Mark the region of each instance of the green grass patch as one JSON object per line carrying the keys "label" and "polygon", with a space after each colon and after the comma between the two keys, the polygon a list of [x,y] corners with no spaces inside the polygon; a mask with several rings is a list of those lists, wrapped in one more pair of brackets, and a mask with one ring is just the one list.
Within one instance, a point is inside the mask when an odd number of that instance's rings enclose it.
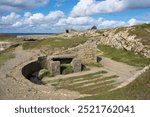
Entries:
{"label": "green grass patch", "polygon": [[145,73],[140,76],[134,81],[125,87],[111,92],[106,92],[103,94],[98,95],[94,96],[86,97],[82,99],[86,99],[91,100],[89,99],[96,100],[113,100],[111,99],[116,100],[149,100],[150,98],[150,68],[149,70],[145,72]]}
{"label": "green grass patch", "polygon": [[0,67],[2,65],[7,61],[13,58],[15,58],[15,53],[14,55],[12,47],[10,51],[10,49],[8,49],[2,52],[0,52]]}
{"label": "green grass patch", "polygon": [[53,38],[49,38],[44,40],[40,40],[35,42],[27,42],[23,44],[23,48],[26,49],[41,48],[46,46],[49,47],[62,47],[67,48],[74,47],[87,41],[87,38],[83,37],[78,37],[66,38],[58,37],[60,38],[56,37],[55,37]]}
{"label": "green grass patch", "polygon": [[53,75],[48,71],[50,70],[44,69],[40,72],[42,73],[39,75],[39,79],[41,80],[45,77],[53,77]]}
{"label": "green grass patch", "polygon": [[73,73],[73,67],[69,64],[62,64],[61,67],[61,74],[65,75],[68,74]]}
{"label": "green grass patch", "polygon": [[89,63],[91,64],[86,64],[86,66],[95,67],[104,67],[99,63]]}
{"label": "green grass patch", "polygon": [[133,66],[142,67],[146,66],[150,64],[150,59],[142,56],[143,55],[135,55],[134,52],[130,51],[126,51],[122,49],[118,49],[110,47],[111,46],[103,45],[98,45],[98,49],[99,49],[104,52],[104,56],[108,57],[116,61],[123,62]]}

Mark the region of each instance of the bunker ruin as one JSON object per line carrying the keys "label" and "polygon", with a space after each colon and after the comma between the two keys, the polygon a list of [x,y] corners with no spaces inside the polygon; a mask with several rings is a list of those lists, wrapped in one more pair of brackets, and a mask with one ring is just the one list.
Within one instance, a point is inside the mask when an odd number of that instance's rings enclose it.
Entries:
{"label": "bunker ruin", "polygon": [[43,56],[45,57],[39,57],[38,59],[38,63],[39,61],[43,69],[45,68],[48,69],[53,76],[60,75],[62,73],[62,69],[64,68],[60,67],[65,64],[71,65],[73,69],[73,73],[80,72],[82,69],[82,65],[80,60],[79,59],[74,56],[76,55],[57,55],[48,57]]}

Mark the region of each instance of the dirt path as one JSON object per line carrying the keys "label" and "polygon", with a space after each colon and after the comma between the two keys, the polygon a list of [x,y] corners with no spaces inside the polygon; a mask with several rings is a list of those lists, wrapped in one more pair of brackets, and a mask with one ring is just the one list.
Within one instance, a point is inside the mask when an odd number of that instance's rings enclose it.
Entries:
{"label": "dirt path", "polygon": [[132,81],[131,82],[135,79],[133,78],[136,73],[140,72],[139,68],[128,65],[124,63],[118,62],[105,57],[102,57],[102,59],[101,64],[103,65],[103,69],[107,71],[112,74],[114,74],[120,77],[115,80],[119,83],[121,83],[120,85],[119,88],[121,88],[120,86],[124,86],[125,85],[121,85],[124,84],[128,85],[130,82],[128,81]]}

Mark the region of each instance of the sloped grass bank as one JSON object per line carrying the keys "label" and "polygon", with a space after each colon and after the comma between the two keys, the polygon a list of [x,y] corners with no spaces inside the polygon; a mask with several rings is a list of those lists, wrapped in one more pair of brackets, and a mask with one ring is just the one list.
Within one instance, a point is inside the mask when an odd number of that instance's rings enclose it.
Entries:
{"label": "sloped grass bank", "polygon": [[122,49],[118,49],[110,47],[111,46],[103,45],[98,45],[98,49],[99,49],[104,52],[104,56],[105,56],[112,59],[116,61],[123,62],[133,66],[139,67],[143,67],[149,65],[150,63],[150,59],[148,58],[146,58],[141,55],[135,55],[134,52],[130,51],[126,51]]}
{"label": "sloped grass bank", "polygon": [[150,45],[150,37],[149,39],[150,35],[150,24],[142,24],[140,25],[131,26],[135,29],[133,29],[128,31],[130,35],[136,35],[137,40],[138,39],[141,39],[141,42],[145,45]]}

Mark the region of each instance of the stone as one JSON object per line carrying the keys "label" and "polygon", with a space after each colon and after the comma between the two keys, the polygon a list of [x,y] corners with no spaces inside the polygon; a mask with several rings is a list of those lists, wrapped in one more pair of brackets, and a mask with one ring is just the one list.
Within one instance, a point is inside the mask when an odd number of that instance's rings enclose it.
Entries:
{"label": "stone", "polygon": [[40,56],[42,57],[38,57],[38,61],[40,64],[42,69],[47,68],[47,56]]}
{"label": "stone", "polygon": [[80,60],[75,58],[75,59],[72,60],[71,64],[73,68],[74,73],[81,72],[82,68],[82,65]]}
{"label": "stone", "polygon": [[90,40],[91,41],[87,41],[86,43],[78,45],[78,46],[71,48],[68,49],[58,54],[72,54],[76,55],[76,59],[77,58],[80,60],[82,64],[86,64],[93,63],[97,62],[97,48],[96,41]]}
{"label": "stone", "polygon": [[53,76],[60,75],[60,61],[49,61],[49,65],[50,65],[48,68],[48,69]]}

